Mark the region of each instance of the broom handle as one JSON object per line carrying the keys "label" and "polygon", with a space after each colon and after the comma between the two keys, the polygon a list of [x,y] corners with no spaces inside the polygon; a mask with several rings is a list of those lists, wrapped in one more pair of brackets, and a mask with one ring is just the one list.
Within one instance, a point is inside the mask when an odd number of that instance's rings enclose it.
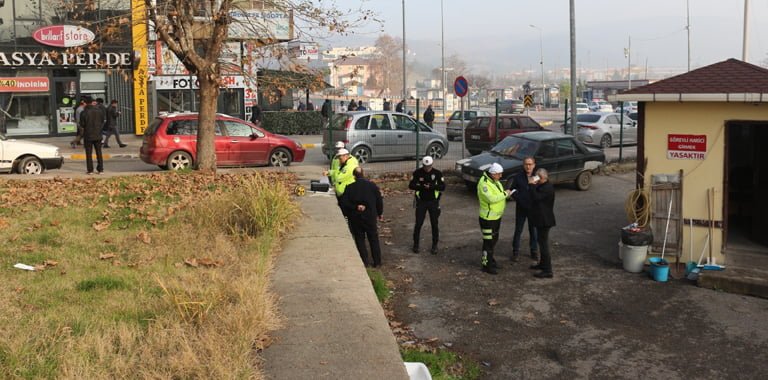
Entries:
{"label": "broom handle", "polygon": [[708,188],[708,195],[707,200],[708,204],[709,224],[709,263],[712,264],[712,257],[713,241],[712,243],[714,228],[714,209],[713,211],[714,205],[714,188]]}
{"label": "broom handle", "polygon": [[672,205],[673,199],[671,196],[668,208],[668,214],[666,223],[665,232],[662,250],[661,257],[662,261],[664,257],[664,256],[667,239],[669,225],[671,217]]}

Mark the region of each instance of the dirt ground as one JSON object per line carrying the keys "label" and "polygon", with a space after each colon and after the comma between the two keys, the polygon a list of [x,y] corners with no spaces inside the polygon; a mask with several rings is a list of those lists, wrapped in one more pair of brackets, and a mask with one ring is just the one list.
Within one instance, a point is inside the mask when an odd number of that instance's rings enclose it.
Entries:
{"label": "dirt ground", "polygon": [[[470,358],[482,366],[484,379],[624,378],[683,379],[764,378],[768,368],[768,300],[730,294],[698,288],[673,270],[668,283],[654,282],[647,273],[635,274],[624,271],[618,257],[619,228],[626,224],[624,201],[634,185],[633,174],[595,175],[592,189],[583,193],[570,186],[557,186],[555,211],[558,225],[550,232],[555,279],[535,279],[528,267],[532,263],[526,258],[514,264],[509,260],[514,222],[514,203],[509,204],[502,222],[501,239],[496,248],[497,260],[502,267],[498,276],[480,272],[480,236],[475,195],[458,182],[449,185],[442,201],[440,253],[429,255],[430,229],[428,217],[422,231],[422,254],[410,253],[414,216],[412,195],[406,191],[387,192],[385,200],[385,222],[381,228],[384,263],[382,270],[394,292],[390,305],[395,320],[410,330],[417,340],[454,351]],[[522,246],[524,256],[527,252],[527,228]],[[403,183],[382,186],[403,189]]]}

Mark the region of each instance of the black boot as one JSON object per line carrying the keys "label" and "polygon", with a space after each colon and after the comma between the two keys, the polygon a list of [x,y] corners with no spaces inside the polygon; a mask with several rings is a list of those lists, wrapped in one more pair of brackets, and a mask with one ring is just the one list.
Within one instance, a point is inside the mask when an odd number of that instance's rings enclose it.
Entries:
{"label": "black boot", "polygon": [[430,252],[431,254],[436,255],[438,252],[438,244],[436,241],[434,244],[433,242]]}
{"label": "black boot", "polygon": [[419,248],[418,244],[414,244],[412,248],[412,252],[415,253],[419,253]]}

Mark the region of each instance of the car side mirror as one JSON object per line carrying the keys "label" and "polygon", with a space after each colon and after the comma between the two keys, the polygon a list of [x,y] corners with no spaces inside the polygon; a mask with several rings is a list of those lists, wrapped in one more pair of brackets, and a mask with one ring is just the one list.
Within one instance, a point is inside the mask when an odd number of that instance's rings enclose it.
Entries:
{"label": "car side mirror", "polygon": [[259,138],[259,135],[255,133],[254,133],[250,135],[251,140],[254,140]]}

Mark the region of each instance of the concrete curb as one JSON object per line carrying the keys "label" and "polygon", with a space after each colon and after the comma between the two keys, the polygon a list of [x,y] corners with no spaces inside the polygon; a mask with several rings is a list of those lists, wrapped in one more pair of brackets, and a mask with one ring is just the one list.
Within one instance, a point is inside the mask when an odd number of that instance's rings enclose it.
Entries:
{"label": "concrete curb", "polygon": [[[140,159],[139,154],[103,154],[102,157],[104,160],[115,159]],[[67,160],[85,160],[87,156],[83,153],[62,153],[62,157]],[[92,154],[92,157],[95,161],[96,156]]]}

